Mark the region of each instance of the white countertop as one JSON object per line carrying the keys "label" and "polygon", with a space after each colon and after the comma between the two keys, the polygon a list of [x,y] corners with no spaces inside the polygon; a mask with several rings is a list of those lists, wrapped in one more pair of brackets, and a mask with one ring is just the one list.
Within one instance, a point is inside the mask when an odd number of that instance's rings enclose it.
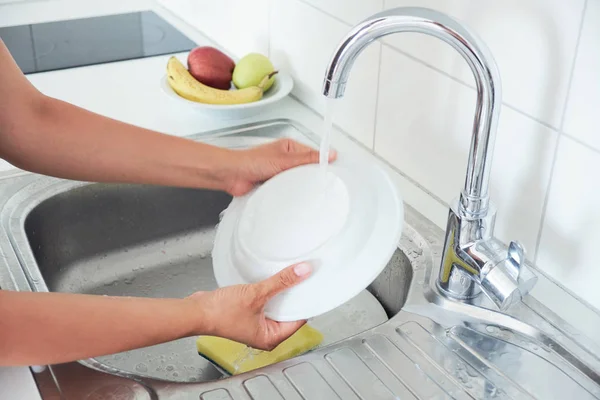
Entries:
{"label": "white countertop", "polygon": [[[259,117],[243,120],[222,121],[206,119],[194,111],[175,103],[160,90],[159,81],[164,72],[168,55],[136,60],[28,75],[29,80],[44,93],[106,116],[147,128],[178,136],[185,136],[264,119],[289,118],[299,122],[320,135],[322,118],[292,98],[288,98],[273,106]],[[68,0],[47,0],[45,1],[19,2],[4,5],[0,4],[0,26],[17,25],[152,9],[197,43],[216,45],[198,31],[177,18],[154,1],[124,1],[106,0],[102,2],[87,2]],[[41,399],[29,368],[0,368],[0,393],[10,399]],[[398,185],[404,199],[409,204],[418,204],[422,207],[440,207],[434,201],[396,172],[386,167]],[[342,155],[357,152],[368,154],[366,150],[338,131],[333,135],[332,142]],[[11,170],[13,166],[0,159],[0,171]]]}

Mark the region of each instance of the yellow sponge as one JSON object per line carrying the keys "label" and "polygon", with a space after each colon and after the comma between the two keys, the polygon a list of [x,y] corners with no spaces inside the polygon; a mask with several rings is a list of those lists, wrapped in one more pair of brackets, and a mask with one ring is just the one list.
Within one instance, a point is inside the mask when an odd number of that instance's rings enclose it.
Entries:
{"label": "yellow sponge", "polygon": [[230,340],[218,337],[210,336],[202,336],[197,339],[197,350],[200,355],[231,375],[236,375],[256,369],[294,357],[304,353],[319,345],[323,339],[323,335],[317,330],[306,324],[289,338],[283,342],[273,350],[269,352],[253,349],[243,344]]}

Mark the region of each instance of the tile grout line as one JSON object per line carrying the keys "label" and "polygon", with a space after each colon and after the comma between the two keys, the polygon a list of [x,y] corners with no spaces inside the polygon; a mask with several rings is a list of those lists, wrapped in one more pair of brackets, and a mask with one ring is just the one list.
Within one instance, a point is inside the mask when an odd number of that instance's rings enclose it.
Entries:
{"label": "tile grout line", "polygon": [[[472,85],[444,71],[439,68],[424,61],[404,51],[399,49],[394,46],[387,43],[383,43],[383,45],[396,52],[441,74],[448,78],[473,90],[476,90],[475,86]],[[543,126],[558,133],[559,129],[546,122],[535,117],[521,110],[514,106],[503,101],[502,106],[506,107],[526,117]]]}
{"label": "tile grout line", "polygon": [[567,138],[575,142],[589,150],[597,154],[600,154],[600,149],[597,148],[587,143],[576,137],[572,136],[573,135],[560,131],[560,136]]}
{"label": "tile grout line", "polygon": [[374,120],[373,125],[373,134],[372,145],[371,147],[373,152],[376,152],[375,147],[376,143],[377,129],[377,124],[379,112],[379,102],[381,79],[381,72],[382,60],[383,46],[379,42],[379,51],[377,67],[378,68],[377,72],[376,87],[375,110]]}
{"label": "tile grout line", "polygon": [[[538,260],[544,224],[546,217],[553,179],[558,156],[559,145],[562,138],[566,136],[572,139],[569,135],[565,135],[563,132],[569,100],[571,94],[573,82],[573,78],[575,71],[584,23],[589,0],[585,0],[582,12],[581,19],[574,52],[573,61],[569,77],[565,103],[564,103],[561,117],[558,137],[556,141],[552,162],[543,203],[542,206],[542,211],[535,246],[533,264],[537,267]],[[589,144],[585,146],[589,148]]]}
{"label": "tile grout line", "polygon": [[295,0],[297,1],[304,4],[309,7],[326,15],[347,26],[351,28],[353,27],[353,24],[347,22],[335,15],[330,13],[331,12],[326,11],[311,3],[306,1],[307,0]]}

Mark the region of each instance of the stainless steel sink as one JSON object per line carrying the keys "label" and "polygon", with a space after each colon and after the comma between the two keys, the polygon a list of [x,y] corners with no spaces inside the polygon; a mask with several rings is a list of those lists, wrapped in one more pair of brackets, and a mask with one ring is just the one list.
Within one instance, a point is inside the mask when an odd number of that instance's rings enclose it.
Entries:
{"label": "stainless steel sink", "polygon": [[[325,332],[326,343],[308,354],[272,366],[235,377],[225,377],[195,352],[195,337],[138,350],[51,367],[65,398],[174,399],[471,399],[490,398],[507,399],[600,398],[600,351],[597,343],[563,321],[530,296],[502,313],[485,296],[465,303],[443,297],[435,284],[444,237],[443,231],[407,205],[405,231],[391,262],[367,290],[345,305],[309,322]],[[1,223],[0,240],[0,286],[4,289],[160,297],[183,297],[196,291],[215,289],[210,253],[216,223],[231,197],[219,192],[134,185],[111,185],[70,182],[27,174],[21,174],[0,180]],[[272,121],[213,133],[194,138],[227,147],[247,147],[285,136],[316,146],[312,133],[292,121]],[[50,398],[52,380],[48,374],[37,375],[43,393]]]}
{"label": "stainless steel sink", "polygon": [[[31,253],[26,248],[23,257],[34,257],[41,279],[50,291],[119,296],[141,296],[159,298],[179,298],[198,291],[217,289],[212,269],[211,251],[219,215],[227,206],[231,198],[220,192],[144,186],[91,184],[83,186],[68,183],[45,193],[54,193],[37,204],[41,197],[35,195],[30,198],[33,208],[26,214],[23,233]],[[221,374],[195,352],[195,338],[189,338],[148,348],[99,358],[96,360],[124,373],[176,382],[206,381],[220,378]],[[330,319],[337,319],[337,326],[328,330],[325,344],[334,342],[373,327],[387,320],[387,314],[371,295],[364,293],[338,309],[311,322],[316,327],[322,326]],[[371,286],[370,291],[385,304],[390,316],[399,311],[406,297],[412,269],[407,259],[399,250],[386,270]],[[390,285],[397,289],[389,292]]]}

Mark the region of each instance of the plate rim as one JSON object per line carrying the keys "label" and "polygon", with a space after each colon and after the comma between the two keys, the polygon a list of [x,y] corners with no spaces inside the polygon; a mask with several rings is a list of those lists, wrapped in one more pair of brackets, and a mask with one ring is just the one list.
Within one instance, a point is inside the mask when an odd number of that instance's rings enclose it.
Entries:
{"label": "plate rim", "polygon": [[[291,313],[281,309],[271,309],[268,302],[265,308],[265,314],[268,318],[278,321],[293,321],[309,319],[329,311],[340,305],[363,290],[371,284],[383,270],[399,246],[405,223],[404,218],[404,205],[398,189],[387,172],[379,165],[372,166],[385,182],[385,186],[382,190],[392,205],[394,214],[399,218],[397,226],[386,233],[386,237],[381,237],[380,233],[375,231],[370,234],[367,240],[380,249],[368,254],[369,264],[378,265],[368,276],[363,276],[366,285],[349,285],[354,290],[345,290],[343,295],[333,296],[344,300],[325,301],[328,305],[319,310],[317,306],[307,310],[308,312],[295,310]],[[221,287],[233,284],[251,283],[246,281],[229,261],[224,261],[222,267],[217,269],[214,257],[224,257],[228,260],[229,256],[219,254],[220,251],[213,251],[213,270],[217,283]],[[354,265],[360,264],[366,256],[364,250],[360,250],[356,254]],[[230,236],[221,229],[217,229],[217,235],[215,239],[215,245],[223,240],[222,235]],[[237,207],[242,206],[239,198],[234,198],[230,206]],[[378,219],[380,224],[383,218],[390,218],[382,215]],[[318,289],[322,284],[318,283],[313,286]]]}

